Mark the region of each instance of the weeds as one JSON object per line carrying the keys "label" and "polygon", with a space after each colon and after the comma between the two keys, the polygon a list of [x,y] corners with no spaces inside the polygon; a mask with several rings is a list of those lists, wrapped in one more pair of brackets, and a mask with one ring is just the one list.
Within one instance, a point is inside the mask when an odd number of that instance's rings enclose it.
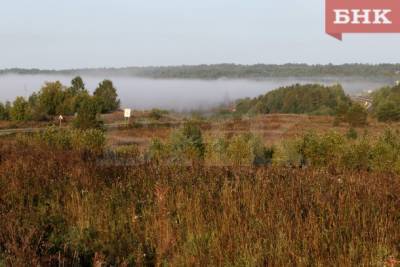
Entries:
{"label": "weeds", "polygon": [[[162,142],[153,141],[153,158],[134,166],[104,165],[82,155],[80,149],[74,149],[76,135],[50,131],[39,136],[26,139],[19,145],[3,140],[0,145],[0,265],[89,266],[96,264],[119,266],[153,266],[158,265],[183,266],[382,266],[399,258],[400,222],[400,209],[399,205],[400,181],[397,174],[385,168],[397,164],[399,143],[393,132],[388,132],[373,143],[361,138],[354,140],[332,133],[320,136],[309,135],[286,145],[293,150],[278,149],[273,158],[294,159],[308,168],[294,168],[286,164],[277,166],[231,165],[215,165],[159,164],[165,162]],[[213,145],[219,155],[221,160],[230,159],[232,151],[257,153],[261,145],[254,136],[238,136],[228,140],[218,139]],[[114,156],[125,159],[138,156],[137,147],[129,146],[114,150]],[[100,138],[97,133],[82,132],[78,135],[89,140]],[[89,150],[102,142],[94,141],[95,146],[85,145]],[[260,154],[271,155],[272,151],[266,150]],[[337,168],[341,170],[333,173],[330,168]],[[283,153],[291,150],[295,156]],[[341,167],[345,158],[348,165]]]}

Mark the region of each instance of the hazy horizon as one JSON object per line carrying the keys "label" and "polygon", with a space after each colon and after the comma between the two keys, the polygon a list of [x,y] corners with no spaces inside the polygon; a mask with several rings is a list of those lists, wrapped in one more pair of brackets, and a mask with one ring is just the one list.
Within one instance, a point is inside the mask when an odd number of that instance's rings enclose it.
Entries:
{"label": "hazy horizon", "polygon": [[400,63],[400,56],[397,52],[400,42],[400,34],[368,34],[346,35],[342,43],[325,34],[324,25],[324,1],[316,0],[303,1],[299,0],[266,1],[260,0],[241,1],[237,0],[205,0],[201,1],[175,0],[166,1],[156,0],[143,1],[135,0],[93,0],[81,1],[77,0],[63,1],[42,0],[38,1],[25,0],[5,1],[0,10],[0,69],[11,68],[68,69],[137,66],[164,66],[214,64],[224,62],[233,62],[237,64],[252,64],[263,63],[267,64],[300,63],[316,64],[371,63]]}
{"label": "hazy horizon", "polygon": [[[278,64],[261,62],[252,64],[244,64],[232,62],[228,62],[193,64],[187,64],[165,65],[135,65],[113,66],[97,66],[87,67],[83,66],[79,67],[63,68],[52,68],[28,67],[15,67],[15,66],[0,68],[0,70],[10,70],[14,69],[29,70],[52,71],[58,72],[65,71],[73,71],[96,70],[104,70],[134,68],[157,68],[180,67],[212,66],[221,65],[231,65],[244,66],[267,65],[271,65],[282,66],[291,64],[296,65],[296,64],[300,65],[315,66],[326,66],[330,65],[337,66],[341,66],[349,64],[371,65],[372,66],[384,65],[386,64],[391,65],[400,64],[400,60],[397,64],[397,62],[388,63],[390,62],[365,63],[355,62],[348,62],[337,64],[330,63],[330,62],[322,64],[318,63],[312,64],[314,63],[298,62],[287,62]],[[78,72],[77,75],[81,75]]]}

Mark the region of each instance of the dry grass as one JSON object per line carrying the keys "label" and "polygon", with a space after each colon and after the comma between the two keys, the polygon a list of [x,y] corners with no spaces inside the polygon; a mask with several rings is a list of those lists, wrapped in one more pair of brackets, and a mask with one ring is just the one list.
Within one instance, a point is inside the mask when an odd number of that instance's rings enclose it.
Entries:
{"label": "dry grass", "polygon": [[[340,133],[345,134],[349,129],[349,125],[345,123],[334,127],[333,124],[334,118],[330,116],[317,116],[301,115],[279,114],[272,114],[270,115],[263,115],[247,119],[237,120],[231,120],[224,122],[215,122],[207,123],[202,126],[203,133],[206,140],[216,136],[225,136],[230,137],[242,133],[253,133],[261,137],[266,145],[272,145],[277,144],[283,140],[301,136],[308,132],[323,133],[334,130]],[[137,144],[146,148],[152,138],[158,138],[164,141],[176,127],[154,127],[150,126],[147,128],[142,128],[114,131],[109,133],[108,138],[108,143],[112,145]],[[371,135],[380,135],[389,126],[384,123],[380,123],[375,120],[370,119],[369,125],[363,128],[358,128],[357,130],[361,135],[365,130]],[[400,129],[400,123],[391,124],[392,129]]]}
{"label": "dry grass", "polygon": [[382,266],[387,261],[399,258],[400,222],[400,179],[396,175],[381,173],[347,172],[337,175],[322,170],[306,169],[274,168],[183,166],[148,164],[133,166],[115,166],[103,165],[95,158],[84,158],[74,152],[50,150],[38,147],[17,147],[1,142],[0,154],[0,264],[19,266],[35,265],[48,266],[66,265],[87,266],[101,262],[110,265],[126,266],[131,265],[212,266]]}

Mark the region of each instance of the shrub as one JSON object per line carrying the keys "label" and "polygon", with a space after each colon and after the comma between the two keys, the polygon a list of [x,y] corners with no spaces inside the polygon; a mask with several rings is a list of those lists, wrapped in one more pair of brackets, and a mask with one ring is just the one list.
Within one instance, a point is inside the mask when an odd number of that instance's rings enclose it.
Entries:
{"label": "shrub", "polygon": [[[73,129],[61,129],[55,126],[52,126],[45,129],[44,131],[37,133],[32,141],[48,147],[52,149],[63,150],[74,150],[83,153],[101,154],[104,149],[106,140],[105,135],[103,131],[98,129],[89,129],[85,130]],[[26,140],[25,138],[20,140]]]}
{"label": "shrub", "polygon": [[397,104],[393,101],[388,101],[379,104],[376,111],[376,115],[379,121],[387,122],[392,121],[400,121],[400,109],[399,104]]}
{"label": "shrub", "polygon": [[353,127],[357,127],[364,126],[367,124],[367,120],[368,114],[365,108],[359,104],[355,103],[353,103],[353,104],[349,109],[346,115],[346,121]]}
{"label": "shrub", "polygon": [[359,171],[368,171],[371,166],[371,158],[372,146],[366,138],[363,138],[357,142],[351,143],[346,146],[342,153],[340,157],[341,162],[341,166],[350,170]]}
{"label": "shrub", "polygon": [[196,150],[199,157],[203,157],[204,156],[205,148],[203,141],[202,134],[201,130],[198,124],[190,121],[189,122],[185,122],[181,131],[182,135],[189,141]]}
{"label": "shrub", "polygon": [[386,129],[383,135],[379,137],[372,150],[371,155],[372,159],[371,160],[371,165],[372,163],[371,169],[378,171],[387,171],[400,172],[400,143],[399,132],[395,132],[390,129]]}
{"label": "shrub", "polygon": [[10,104],[8,103],[5,104],[1,103],[0,104],[0,120],[9,120],[10,118]]}
{"label": "shrub", "polygon": [[301,150],[302,143],[301,139],[293,139],[291,140],[285,140],[278,145],[274,154],[272,161],[273,164],[279,166],[285,166],[300,167],[304,165],[305,161],[304,156]]}
{"label": "shrub", "polygon": [[399,106],[400,100],[400,86],[398,85],[393,87],[385,87],[373,93],[373,109],[375,114],[379,121],[385,121],[383,122],[394,121],[400,121],[400,110]]}
{"label": "shrub", "polygon": [[170,150],[168,145],[163,143],[160,139],[156,139],[151,140],[146,156],[147,158],[148,159],[159,163],[163,161],[166,162],[170,155]]}
{"label": "shrub", "polygon": [[255,153],[254,153],[252,144],[250,140],[251,136],[247,134],[243,134],[243,135],[234,136],[230,141],[228,146],[227,149],[227,156],[230,161],[232,164],[237,165],[251,165],[253,162],[255,157]]}
{"label": "shrub", "polygon": [[377,138],[365,135],[361,138],[353,139],[345,138],[337,133],[332,132],[320,135],[308,134],[301,138],[293,140],[288,140],[279,145],[273,157],[273,161],[276,165],[281,166],[287,165],[292,166],[303,166],[340,171],[346,170],[359,171],[369,171],[392,172],[400,173],[400,138],[398,134],[389,129],[381,136]]}
{"label": "shrub", "polygon": [[47,128],[42,132],[38,133],[37,138],[39,141],[48,146],[52,148],[63,150],[68,150],[72,149],[72,138],[73,140],[72,132],[69,130],[61,130],[57,127],[56,126],[52,126]]}
{"label": "shrub", "polygon": [[265,165],[271,162],[274,151],[272,148],[266,148],[259,137],[252,134],[242,134],[231,137],[229,139],[220,137],[212,140],[207,147],[207,161],[211,161],[213,163],[222,165],[231,164],[238,166],[243,165]]}
{"label": "shrub", "polygon": [[177,131],[173,133],[172,133],[170,137],[169,143],[170,151],[170,155],[174,162],[179,162],[183,163],[187,160],[192,161],[197,161],[202,159],[202,153],[191,140],[185,137],[181,131]]}
{"label": "shrub", "polygon": [[226,163],[228,162],[228,158],[227,151],[229,144],[229,142],[226,138],[221,137],[215,138],[210,141],[206,148],[206,160],[214,164],[219,164]]}
{"label": "shrub", "polygon": [[347,130],[346,137],[349,139],[357,139],[358,135],[357,131],[352,127],[350,128],[349,128],[348,132]]}
{"label": "shrub", "polygon": [[168,114],[168,111],[159,109],[152,109],[150,112],[149,117],[154,120],[160,120],[164,115]]}
{"label": "shrub", "polygon": [[103,151],[105,144],[106,139],[103,131],[99,129],[89,129],[85,130],[73,130],[72,133],[72,148],[76,150],[84,153],[88,152],[90,153],[101,154]]}
{"label": "shrub", "polygon": [[89,96],[85,96],[85,97],[81,99],[76,117],[73,122],[74,127],[80,129],[100,128],[102,124],[102,122],[97,119],[97,118],[99,111],[99,107],[97,102],[94,98]]}
{"label": "shrub", "polygon": [[29,106],[27,101],[22,97],[17,97],[15,101],[13,103],[12,107],[10,111],[10,116],[12,120],[17,121],[22,121],[29,120],[30,118]]}
{"label": "shrub", "polygon": [[313,166],[320,167],[326,166],[330,167],[334,167],[338,165],[338,161],[343,151],[343,147],[345,143],[345,139],[339,134],[335,132],[330,132],[323,135],[318,135],[310,133],[305,135],[301,141],[300,152],[306,164],[309,164]]}

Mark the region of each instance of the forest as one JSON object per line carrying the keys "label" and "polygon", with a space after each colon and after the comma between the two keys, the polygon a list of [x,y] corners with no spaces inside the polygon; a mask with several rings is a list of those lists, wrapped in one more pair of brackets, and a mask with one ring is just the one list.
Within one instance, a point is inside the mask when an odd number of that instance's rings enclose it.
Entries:
{"label": "forest", "polygon": [[297,84],[295,85],[276,89],[272,91],[253,99],[248,98],[239,100],[236,103],[236,112],[240,114],[257,114],[280,113],[306,114],[329,115],[334,115],[340,105],[351,106],[351,100],[344,92],[340,85],[326,86],[314,84],[301,85]]}
{"label": "forest", "polygon": [[163,79],[216,79],[223,78],[240,79],[294,77],[328,77],[343,76],[350,77],[354,76],[361,77],[368,79],[372,77],[376,78],[393,80],[400,79],[400,64],[378,64],[374,65],[368,64],[351,64],[335,65],[331,64],[323,65],[293,64],[285,64],[281,65],[267,64],[244,65],[234,64],[217,64],[213,65],[198,65],[139,67],[111,68],[75,69],[57,70],[21,69],[16,68],[0,70],[0,75],[11,74],[54,74],[77,75],[97,75],[101,76],[118,75],[148,78]]}

